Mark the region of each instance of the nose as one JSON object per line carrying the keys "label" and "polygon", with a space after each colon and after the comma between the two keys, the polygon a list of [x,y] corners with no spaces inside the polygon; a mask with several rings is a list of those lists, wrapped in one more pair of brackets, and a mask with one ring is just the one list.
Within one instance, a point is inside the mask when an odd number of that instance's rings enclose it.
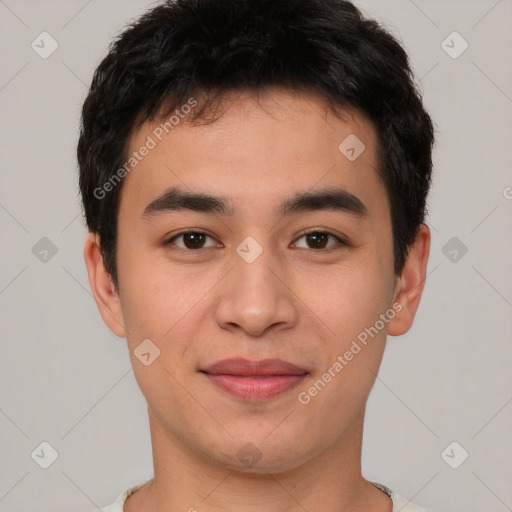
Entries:
{"label": "nose", "polygon": [[228,330],[240,329],[252,336],[260,336],[266,334],[270,330],[292,328],[298,321],[297,299],[293,291],[293,278],[291,270],[284,262],[279,262],[270,250],[266,249],[254,260],[237,255],[233,258],[234,267],[227,275],[223,285],[218,291],[218,296],[216,300],[215,317],[219,326]]}

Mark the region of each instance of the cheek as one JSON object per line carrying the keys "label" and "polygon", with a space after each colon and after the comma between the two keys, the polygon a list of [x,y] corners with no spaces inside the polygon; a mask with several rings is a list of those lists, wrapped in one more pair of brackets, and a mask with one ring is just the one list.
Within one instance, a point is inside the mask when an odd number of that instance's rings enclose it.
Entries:
{"label": "cheek", "polygon": [[343,278],[330,283],[332,293],[322,299],[324,317],[333,331],[325,342],[325,349],[318,372],[310,382],[308,388],[302,389],[312,400],[306,407],[311,417],[318,418],[318,425],[314,426],[323,429],[327,436],[337,434],[341,425],[350,423],[361,411],[374,383],[382,358],[385,346],[387,324],[383,327],[378,323],[375,331],[376,322],[380,322],[380,315],[386,312],[389,307],[386,302],[387,291],[383,282],[367,271],[354,269]]}
{"label": "cheek", "polygon": [[337,282],[335,298],[338,304],[336,315],[331,317],[336,335],[331,337],[332,342],[328,350],[329,358],[326,370],[337,362],[342,365],[330,370],[336,374],[330,385],[331,398],[341,412],[351,403],[358,404],[367,396],[373,384],[381,362],[385,346],[388,323],[395,316],[387,313],[394,313],[389,302],[390,289],[389,278],[382,275],[380,266],[374,259],[362,265],[355,266]]}
{"label": "cheek", "polygon": [[332,273],[325,281],[325,290],[319,299],[319,307],[325,312],[326,322],[336,334],[336,338],[343,344],[357,336],[361,330],[374,324],[381,313],[385,312],[388,307],[388,297],[390,293],[388,286],[388,280],[381,275],[379,266],[370,261],[362,261],[358,265],[353,264],[342,269],[338,274]]}
{"label": "cheek", "polygon": [[[195,272],[193,277],[169,266],[164,267],[154,260],[150,261],[142,254],[138,254],[136,249],[132,247],[132,252],[125,251],[119,262],[119,274],[121,286],[120,295],[124,319],[128,330],[127,338],[131,356],[142,341],[149,338],[160,350],[159,363],[174,375],[184,373],[187,366],[187,353],[193,345],[192,335],[196,331],[201,319],[197,316],[201,310],[197,305],[200,299],[212,286],[206,278]],[[134,367],[141,366],[138,361],[132,360]],[[145,375],[140,378],[151,379],[155,375]],[[166,371],[161,367],[161,372]]]}
{"label": "cheek", "polygon": [[[125,243],[119,243],[118,250],[118,270],[120,289],[120,300],[125,324],[127,328],[127,336],[128,344],[131,354],[144,339],[149,339],[155,343],[161,351],[163,347],[161,340],[162,334],[171,327],[170,323],[172,319],[169,313],[169,306],[166,291],[166,284],[156,279],[154,268],[145,261],[143,252]],[[135,361],[134,368],[140,363]]]}

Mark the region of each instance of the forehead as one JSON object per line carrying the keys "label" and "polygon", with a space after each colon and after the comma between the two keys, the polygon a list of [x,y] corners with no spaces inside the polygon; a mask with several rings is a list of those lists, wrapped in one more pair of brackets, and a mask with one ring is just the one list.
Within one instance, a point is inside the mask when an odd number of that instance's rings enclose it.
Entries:
{"label": "forehead", "polygon": [[[371,209],[382,210],[387,200],[383,185],[377,171],[377,137],[372,123],[354,109],[344,109],[334,113],[326,102],[317,94],[274,89],[264,94],[238,93],[226,96],[216,111],[216,120],[207,124],[189,124],[184,108],[180,116],[171,114],[162,120],[144,123],[129,141],[127,158],[145,147],[150,147],[126,175],[121,196],[121,208],[128,206],[142,214],[146,206],[168,188],[177,186],[184,190],[228,196],[234,206],[234,213],[256,207],[275,211],[275,203],[295,193],[327,187],[341,186],[358,197]],[[202,97],[196,97],[197,108],[201,107]]]}

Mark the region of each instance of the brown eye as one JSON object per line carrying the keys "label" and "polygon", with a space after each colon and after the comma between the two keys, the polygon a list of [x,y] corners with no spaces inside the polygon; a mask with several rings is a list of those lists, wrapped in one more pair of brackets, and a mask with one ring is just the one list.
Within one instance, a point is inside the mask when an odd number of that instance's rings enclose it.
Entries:
{"label": "brown eye", "polygon": [[325,249],[328,243],[329,238],[336,240],[338,243],[338,245],[346,245],[342,239],[328,232],[322,231],[312,231],[302,235],[298,240],[304,238],[306,239],[307,249]]}
{"label": "brown eye", "polygon": [[213,240],[214,239],[205,233],[197,231],[186,231],[178,234],[166,242],[166,245],[175,243],[173,242],[181,237],[183,241],[183,245],[174,244],[183,249],[193,250],[205,248],[204,245],[206,239],[209,238]]}
{"label": "brown eye", "polygon": [[325,233],[310,233],[306,235],[305,234],[308,244],[313,244],[313,248],[318,249],[318,248],[322,249],[323,248],[327,245],[328,239],[330,235],[329,235]]}

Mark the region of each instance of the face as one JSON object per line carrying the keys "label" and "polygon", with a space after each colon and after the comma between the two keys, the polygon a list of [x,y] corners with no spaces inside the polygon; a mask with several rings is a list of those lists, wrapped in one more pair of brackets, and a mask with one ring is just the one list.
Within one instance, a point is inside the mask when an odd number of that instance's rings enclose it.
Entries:
{"label": "face", "polygon": [[[288,470],[346,443],[361,424],[365,403],[378,371],[388,333],[398,321],[401,305],[394,302],[401,288],[393,272],[393,246],[390,207],[383,183],[377,172],[377,140],[373,126],[358,113],[347,111],[336,117],[319,97],[275,90],[257,99],[240,94],[221,118],[212,124],[195,126],[182,122],[160,141],[155,135],[159,123],[147,123],[131,137],[128,154],[148,144],[148,136],[157,143],[125,178],[120,203],[117,250],[119,295],[112,298],[105,320],[116,334],[127,337],[134,374],[148,404],[151,426],[199,456],[246,471]],[[252,363],[273,358],[295,365],[294,371],[275,362],[267,366],[232,364],[215,372],[214,362],[240,357]],[[184,199],[185,194],[212,196]]]}

